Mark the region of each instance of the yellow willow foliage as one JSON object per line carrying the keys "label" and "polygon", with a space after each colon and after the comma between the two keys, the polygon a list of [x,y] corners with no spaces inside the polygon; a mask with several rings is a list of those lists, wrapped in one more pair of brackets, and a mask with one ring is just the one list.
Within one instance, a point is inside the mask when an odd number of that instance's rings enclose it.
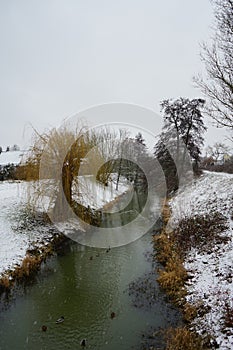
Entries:
{"label": "yellow willow foliage", "polygon": [[[120,152],[121,143],[124,135],[126,138],[126,132],[121,132],[120,137],[117,137],[117,133],[106,129],[101,129],[97,132],[89,131],[88,128],[81,123],[71,130],[66,125],[59,129],[54,129],[40,134],[35,131],[33,143],[27,158],[19,171],[19,178],[31,181],[32,186],[28,194],[30,204],[34,205],[41,196],[47,196],[50,202],[49,205],[54,205],[62,216],[65,200],[72,205],[72,192],[74,188],[76,192],[81,194],[85,189],[80,188],[81,184],[79,182],[78,175],[95,175],[98,180],[105,184],[107,184],[110,175],[113,169],[113,164],[107,160],[117,156]],[[40,179],[38,187],[38,179]]]}

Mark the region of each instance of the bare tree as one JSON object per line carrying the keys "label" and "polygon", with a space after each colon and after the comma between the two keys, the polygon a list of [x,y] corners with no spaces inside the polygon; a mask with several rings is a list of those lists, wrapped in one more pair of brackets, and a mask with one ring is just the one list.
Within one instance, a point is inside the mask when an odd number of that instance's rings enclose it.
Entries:
{"label": "bare tree", "polygon": [[220,142],[216,142],[213,146],[208,146],[206,150],[206,152],[207,156],[212,157],[216,162],[221,158],[219,157],[224,157],[225,154],[229,154],[228,153],[230,149],[228,146]]}
{"label": "bare tree", "polygon": [[208,102],[206,105],[206,111],[208,115],[214,119],[218,127],[225,127],[233,129],[233,0],[212,0],[214,5],[215,21],[215,36],[213,37],[211,45],[203,44],[202,47],[201,58],[205,66],[206,72],[206,76],[199,75],[193,79],[197,85],[208,98]]}

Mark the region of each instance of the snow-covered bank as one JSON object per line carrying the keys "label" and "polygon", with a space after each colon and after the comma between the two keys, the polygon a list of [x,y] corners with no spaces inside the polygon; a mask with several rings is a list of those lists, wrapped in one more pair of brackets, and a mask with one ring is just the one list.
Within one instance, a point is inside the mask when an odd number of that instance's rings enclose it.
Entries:
{"label": "snow-covered bank", "polygon": [[206,332],[215,338],[220,349],[233,349],[233,324],[226,323],[226,314],[233,322],[233,282],[232,278],[233,252],[233,175],[221,173],[212,173],[206,172],[200,178],[196,180],[188,187],[182,190],[170,203],[172,210],[171,225],[177,224],[182,218],[192,217],[195,215],[204,215],[216,212],[219,212],[226,217],[227,224],[228,228],[221,235],[229,238],[227,242],[219,242],[207,252],[201,252],[195,248],[192,248],[185,258],[185,268],[193,277],[187,284],[188,294],[186,298],[189,303],[201,306],[206,312],[201,313],[192,321],[192,325],[197,332],[203,335]]}
{"label": "snow-covered bank", "polygon": [[20,264],[25,256],[27,250],[31,245],[35,244],[39,246],[46,243],[52,236],[50,231],[48,225],[40,225],[34,226],[29,223],[25,217],[26,213],[26,199],[25,190],[26,184],[22,182],[0,182],[0,260],[0,275],[5,271],[9,269],[14,269],[14,267]]}
{"label": "snow-covered bank", "polygon": [[116,189],[117,174],[112,174],[108,183],[108,186],[104,186],[100,182],[96,182],[93,175],[87,176],[79,176],[78,186],[81,190],[81,194],[79,190],[79,196],[74,196],[74,199],[78,201],[81,204],[85,206],[89,206],[94,209],[100,209],[106,204],[111,202],[117,197],[130,189],[129,181],[121,176],[118,189]]}
{"label": "snow-covered bank", "polygon": [[[30,188],[32,192],[33,186],[26,182],[0,182],[0,276],[6,271],[14,268],[22,263],[28,249],[34,246],[39,247],[39,248],[49,243],[54,233],[54,231],[51,225],[30,220],[30,214],[27,210],[27,196],[28,184]],[[89,205],[95,208],[101,208],[103,205],[112,201],[117,197],[129,189],[129,185],[124,180],[119,183],[119,189],[116,190],[114,181],[107,187],[106,187],[95,182],[90,178],[87,177],[84,182],[84,179],[80,180],[86,185],[82,187],[83,189],[83,193],[81,201],[85,206]]]}

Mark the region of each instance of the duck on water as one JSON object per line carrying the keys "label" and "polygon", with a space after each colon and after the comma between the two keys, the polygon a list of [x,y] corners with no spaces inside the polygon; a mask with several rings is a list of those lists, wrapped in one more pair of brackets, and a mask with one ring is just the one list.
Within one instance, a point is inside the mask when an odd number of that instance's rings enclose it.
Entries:
{"label": "duck on water", "polygon": [[64,322],[65,318],[64,320],[64,316],[62,316],[56,320],[56,324],[58,324]]}

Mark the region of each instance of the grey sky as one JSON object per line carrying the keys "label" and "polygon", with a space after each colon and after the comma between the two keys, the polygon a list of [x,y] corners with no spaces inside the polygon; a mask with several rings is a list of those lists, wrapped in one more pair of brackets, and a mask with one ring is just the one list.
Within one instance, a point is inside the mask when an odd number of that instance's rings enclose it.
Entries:
{"label": "grey sky", "polygon": [[[159,103],[163,98],[194,97],[202,96],[193,85],[192,76],[202,69],[199,54],[199,44],[204,40],[208,40],[211,34],[210,27],[213,17],[212,8],[208,0],[189,1],[185,0],[162,1],[148,0],[120,0],[116,1],[104,0],[95,1],[83,0],[54,0],[44,1],[34,0],[8,1],[0,0],[0,116],[1,120],[0,135],[0,144],[4,145],[17,143],[23,146],[30,134],[30,123],[40,131],[50,126],[59,126],[63,119],[76,113],[80,110],[96,104],[111,102],[128,102],[148,107],[159,113]],[[208,134],[208,143],[222,137],[223,133],[213,129]],[[144,125],[153,132],[154,125]]]}

